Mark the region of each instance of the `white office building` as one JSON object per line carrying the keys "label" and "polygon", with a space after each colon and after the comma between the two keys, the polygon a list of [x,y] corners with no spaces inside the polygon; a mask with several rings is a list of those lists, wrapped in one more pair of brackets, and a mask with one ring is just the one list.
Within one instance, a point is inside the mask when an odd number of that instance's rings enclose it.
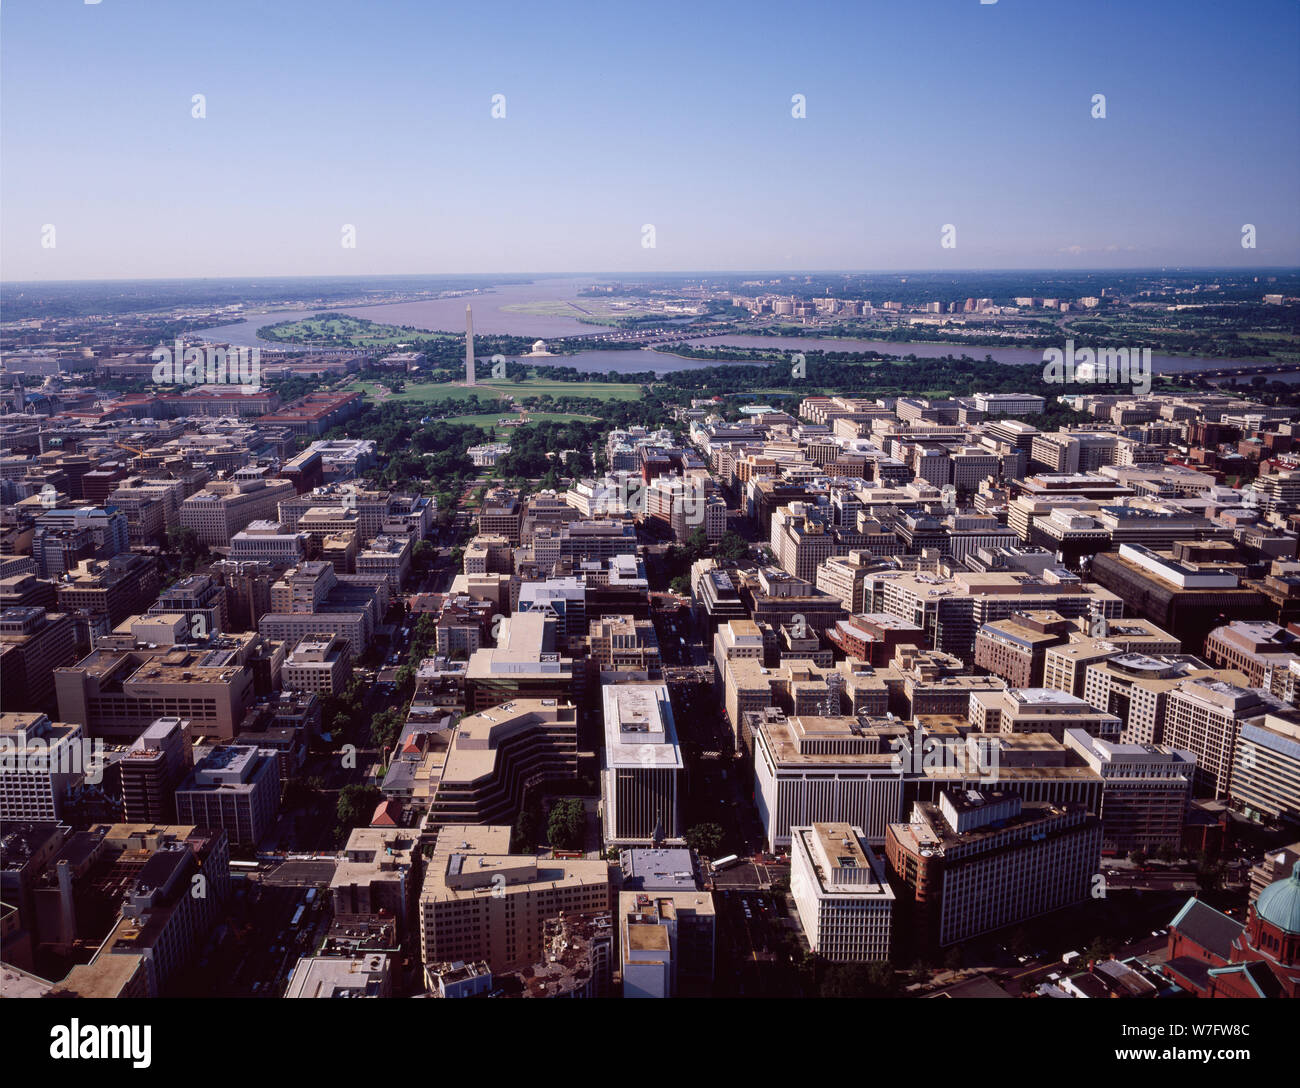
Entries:
{"label": "white office building", "polygon": [[894,898],[883,867],[865,840],[861,828],[843,823],[821,823],[791,829],[791,889],[798,914],[813,952],[833,962],[875,962],[889,959]]}

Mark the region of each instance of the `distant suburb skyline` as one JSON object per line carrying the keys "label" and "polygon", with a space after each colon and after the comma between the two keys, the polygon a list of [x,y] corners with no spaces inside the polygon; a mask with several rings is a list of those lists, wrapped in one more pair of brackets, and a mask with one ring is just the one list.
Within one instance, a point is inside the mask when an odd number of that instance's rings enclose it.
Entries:
{"label": "distant suburb skyline", "polygon": [[[1205,0],[1030,0],[776,4],[656,4],[651,11],[591,3],[459,5],[344,0],[199,3],[9,1],[0,10],[0,275],[5,281],[415,274],[669,274],[674,272],[1067,270],[1177,267],[1272,268],[1300,265],[1300,5],[1288,0],[1231,5]],[[1244,226],[1253,226],[1254,248],[1242,248]]]}

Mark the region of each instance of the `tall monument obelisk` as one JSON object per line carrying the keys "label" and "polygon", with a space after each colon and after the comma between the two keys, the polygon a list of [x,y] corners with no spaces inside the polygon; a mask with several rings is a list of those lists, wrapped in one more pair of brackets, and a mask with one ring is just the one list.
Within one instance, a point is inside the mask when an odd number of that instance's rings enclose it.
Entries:
{"label": "tall monument obelisk", "polygon": [[471,387],[476,385],[475,374],[475,367],[472,314],[471,306],[467,303],[466,312],[466,354],[465,358],[466,370],[466,385]]}

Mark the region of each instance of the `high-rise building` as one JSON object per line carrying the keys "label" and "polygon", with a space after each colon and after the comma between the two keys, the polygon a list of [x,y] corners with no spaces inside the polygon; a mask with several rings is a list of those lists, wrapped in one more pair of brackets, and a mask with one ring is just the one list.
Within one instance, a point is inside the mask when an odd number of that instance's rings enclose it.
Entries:
{"label": "high-rise building", "polygon": [[1061,742],[1065,728],[1079,728],[1091,735],[1119,741],[1122,723],[1117,716],[1097,709],[1083,699],[1046,687],[974,692],[970,695],[969,714],[971,724],[983,733],[1048,733]]}
{"label": "high-rise building", "polygon": [[47,613],[43,607],[25,606],[0,610],[0,709],[9,710],[41,708],[51,701],[54,693],[53,669],[73,664],[76,657],[75,625],[70,617],[60,613]]}
{"label": "high-rise building", "polygon": [[175,717],[163,717],[153,722],[131,746],[126,755],[119,763],[122,793],[124,821],[129,823],[168,824],[175,822],[175,792],[192,766],[192,755],[187,722]]}
{"label": "high-rise building", "polygon": [[277,752],[233,743],[215,749],[195,767],[177,790],[175,797],[178,815],[182,822],[194,822],[206,827],[224,829],[232,845],[253,847],[272,826],[278,806],[280,789]]}
{"label": "high-rise building", "polygon": [[1257,820],[1296,822],[1300,817],[1300,723],[1271,714],[1243,723],[1234,754],[1230,793],[1232,804]]}
{"label": "high-rise building", "polygon": [[895,895],[886,877],[883,865],[872,851],[860,828],[846,823],[820,823],[791,829],[791,894],[813,953],[833,962],[868,962],[887,961],[890,953]]}
{"label": "high-rise building", "polygon": [[1190,753],[1156,745],[1123,743],[1091,736],[1081,729],[1068,728],[1064,736],[1064,747],[1078,754],[1103,780],[1101,811],[1104,851],[1123,855],[1139,850],[1150,852],[1162,846],[1177,848],[1180,844],[1195,771],[1195,757]]}
{"label": "high-rise building", "polygon": [[1024,803],[1016,793],[970,790],[942,792],[937,804],[917,802],[908,823],[890,825],[885,849],[891,871],[903,891],[900,905],[909,915],[918,936],[942,947],[1082,901],[1088,894],[1099,862],[1102,832],[1100,820],[1083,806]]}
{"label": "high-rise building", "polygon": [[1228,794],[1237,742],[1244,722],[1274,714],[1285,715],[1288,707],[1264,691],[1206,677],[1179,680],[1167,696],[1162,742],[1192,753],[1197,763],[1195,786],[1197,793],[1220,797]]}
{"label": "high-rise building", "polygon": [[546,783],[569,783],[577,777],[577,727],[575,707],[562,699],[518,698],[461,717],[449,742],[428,817],[430,827],[445,824],[488,824],[514,817],[523,805],[525,786]]}
{"label": "high-rise building", "polygon": [[792,827],[832,822],[847,823],[866,829],[867,840],[882,844],[888,824],[899,822],[904,813],[903,771],[896,756],[897,746],[890,741],[905,730],[901,723],[881,727],[863,726],[856,717],[790,717],[771,712],[760,716],[753,727],[755,800],[771,851],[791,845]]}
{"label": "high-rise building", "polygon": [[4,751],[0,764],[0,819],[8,821],[37,821],[58,820],[76,788],[96,765],[88,756],[80,725],[51,721],[44,713],[0,713],[0,750]]}
{"label": "high-rise building", "polygon": [[606,842],[622,844],[646,844],[678,839],[682,834],[680,793],[684,783],[684,763],[677,737],[667,686],[661,684],[607,685],[603,687],[604,730],[605,740],[602,780]]}

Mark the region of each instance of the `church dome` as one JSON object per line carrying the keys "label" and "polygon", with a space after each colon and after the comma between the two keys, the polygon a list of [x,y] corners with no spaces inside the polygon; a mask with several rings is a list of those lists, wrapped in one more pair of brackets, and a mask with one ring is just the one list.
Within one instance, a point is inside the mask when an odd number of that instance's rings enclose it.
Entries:
{"label": "church dome", "polygon": [[1263,890],[1258,897],[1255,906],[1257,917],[1263,922],[1279,929],[1288,934],[1300,934],[1300,860],[1297,860],[1288,878],[1274,882]]}

